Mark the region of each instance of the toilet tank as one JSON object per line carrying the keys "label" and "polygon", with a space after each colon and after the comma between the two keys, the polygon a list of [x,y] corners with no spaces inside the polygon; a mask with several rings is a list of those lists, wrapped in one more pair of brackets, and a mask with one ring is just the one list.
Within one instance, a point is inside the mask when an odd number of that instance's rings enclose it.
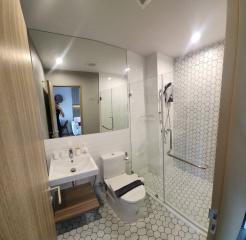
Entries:
{"label": "toilet tank", "polygon": [[104,179],[106,179],[114,177],[122,174],[125,173],[125,167],[126,169],[125,162],[125,156],[124,152],[118,151],[120,152],[116,152],[105,154],[101,156],[103,169],[103,175]]}

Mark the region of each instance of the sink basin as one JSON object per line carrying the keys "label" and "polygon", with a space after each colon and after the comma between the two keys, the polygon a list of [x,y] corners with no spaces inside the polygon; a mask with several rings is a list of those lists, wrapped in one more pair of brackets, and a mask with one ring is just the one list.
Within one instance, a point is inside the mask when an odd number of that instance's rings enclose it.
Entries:
{"label": "sink basin", "polygon": [[81,155],[73,158],[73,162],[72,163],[70,159],[65,159],[51,160],[49,172],[49,185],[52,186],[60,185],[69,182],[90,177],[95,176],[98,174],[98,168],[90,154],[83,154]]}

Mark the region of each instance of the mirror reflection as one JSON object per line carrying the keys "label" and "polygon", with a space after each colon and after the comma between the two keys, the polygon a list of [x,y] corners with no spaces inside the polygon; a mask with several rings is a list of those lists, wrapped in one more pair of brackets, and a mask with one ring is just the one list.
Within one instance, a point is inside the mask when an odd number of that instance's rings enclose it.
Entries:
{"label": "mirror reflection", "polygon": [[41,118],[44,135],[51,138],[71,136],[112,131],[123,129],[128,127],[128,104],[126,71],[127,67],[126,62],[126,50],[96,41],[35,30],[29,28],[29,38],[33,67],[34,78],[35,82],[39,82],[38,90],[42,89],[39,101],[43,103],[44,115],[41,108]]}
{"label": "mirror reflection", "polygon": [[74,135],[81,135],[82,133],[81,112],[82,114],[81,109],[80,86],[72,86],[74,87],[66,86],[56,86],[52,88],[54,89],[53,90],[55,102],[55,106],[57,125],[59,137]]}

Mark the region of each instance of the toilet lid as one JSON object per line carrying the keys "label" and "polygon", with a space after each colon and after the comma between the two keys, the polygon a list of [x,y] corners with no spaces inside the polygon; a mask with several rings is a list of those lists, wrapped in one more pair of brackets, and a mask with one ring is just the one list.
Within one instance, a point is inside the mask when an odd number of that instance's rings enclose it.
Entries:
{"label": "toilet lid", "polygon": [[[124,174],[114,177],[113,178],[105,179],[106,184],[107,184],[111,187],[113,191],[115,191],[127,185],[136,180],[140,179],[137,174],[135,174],[129,175],[124,173]],[[142,185],[133,189],[122,196],[119,198],[127,202],[132,203],[136,202],[144,198],[146,193],[145,192],[145,187]]]}

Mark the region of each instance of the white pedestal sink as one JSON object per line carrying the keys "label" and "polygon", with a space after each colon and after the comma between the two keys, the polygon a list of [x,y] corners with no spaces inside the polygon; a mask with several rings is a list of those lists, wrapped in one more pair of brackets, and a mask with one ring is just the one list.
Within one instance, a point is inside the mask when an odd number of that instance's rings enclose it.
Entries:
{"label": "white pedestal sink", "polygon": [[79,156],[75,156],[73,159],[73,163],[68,157],[67,159],[63,159],[51,160],[49,172],[49,185],[51,186],[55,186],[70,182],[77,180],[95,176],[98,174],[98,168],[90,154],[86,153],[87,154],[82,154]]}

